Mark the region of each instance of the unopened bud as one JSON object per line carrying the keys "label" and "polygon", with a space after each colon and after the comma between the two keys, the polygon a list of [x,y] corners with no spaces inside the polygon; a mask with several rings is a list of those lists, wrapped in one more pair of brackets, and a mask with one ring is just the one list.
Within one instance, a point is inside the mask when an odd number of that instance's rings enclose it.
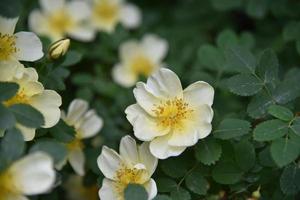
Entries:
{"label": "unopened bud", "polygon": [[257,198],[255,199],[259,199],[261,197],[260,190],[260,186],[257,190],[252,193],[252,197]]}
{"label": "unopened bud", "polygon": [[65,55],[68,50],[68,49],[70,45],[70,39],[66,38],[64,39],[62,39],[57,41],[52,44],[51,45],[48,52],[49,53],[49,57],[52,59],[57,59]]}

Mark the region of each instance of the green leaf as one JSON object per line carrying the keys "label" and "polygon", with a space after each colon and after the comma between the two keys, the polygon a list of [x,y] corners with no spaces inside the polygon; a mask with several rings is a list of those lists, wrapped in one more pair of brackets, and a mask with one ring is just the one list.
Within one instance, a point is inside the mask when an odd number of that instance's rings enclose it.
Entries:
{"label": "green leaf", "polygon": [[0,154],[4,156],[6,163],[10,163],[13,161],[17,160],[23,153],[25,149],[25,144],[23,136],[19,130],[15,128],[14,128],[7,130],[4,137],[1,142]]}
{"label": "green leaf", "polygon": [[176,189],[171,192],[171,199],[174,200],[190,200],[191,198],[191,197],[190,193],[186,190],[180,187]]}
{"label": "green leaf", "polygon": [[268,113],[273,116],[284,121],[289,121],[293,119],[293,115],[292,111],[285,107],[277,105],[271,105],[268,109]]}
{"label": "green leaf", "polygon": [[204,178],[200,171],[193,171],[186,177],[185,181],[186,187],[191,191],[197,194],[202,195],[206,195],[208,188],[209,190],[209,185],[208,181]]}
{"label": "green leaf", "polygon": [[158,195],[152,200],[173,200],[171,198],[165,195]]}
{"label": "green leaf", "polygon": [[221,145],[213,138],[210,137],[210,138],[202,140],[201,140],[196,144],[195,151],[195,155],[197,159],[198,160],[204,164],[206,165],[210,165],[216,163],[214,162],[218,161],[221,155],[222,151]]}
{"label": "green leaf", "polygon": [[2,102],[11,98],[18,92],[19,86],[19,85],[15,83],[5,82],[0,82],[0,102]]}
{"label": "green leaf", "polygon": [[188,170],[188,164],[184,159],[184,157],[175,157],[177,158],[173,158],[161,161],[161,167],[164,173],[169,176],[175,178],[179,178],[184,176]]}
{"label": "green leaf", "polygon": [[20,15],[21,7],[21,1],[19,0],[1,0],[0,3],[0,15],[7,18],[14,18],[19,16]]}
{"label": "green leaf", "polygon": [[259,153],[259,161],[262,166],[267,167],[276,167],[276,165],[274,161],[271,156],[270,147],[271,146],[267,146],[264,150]]}
{"label": "green leaf", "polygon": [[71,142],[75,137],[76,132],[74,127],[72,127],[68,125],[61,119],[60,120],[54,127],[50,128],[50,134],[59,141],[66,143]]}
{"label": "green leaf", "polygon": [[248,49],[250,49],[254,48],[255,44],[255,40],[253,35],[249,32],[244,32],[240,35],[239,44],[242,46]]}
{"label": "green leaf", "polygon": [[298,142],[294,142],[292,139],[286,138],[280,138],[272,142],[271,147],[271,155],[275,162],[279,167],[282,167],[290,163],[296,159],[298,157],[299,153],[299,149]]}
{"label": "green leaf", "polygon": [[268,7],[268,0],[250,0],[252,1],[248,1],[248,3],[246,7],[246,10],[247,14],[253,17],[258,18],[263,18],[265,15],[267,11]]}
{"label": "green leaf", "polygon": [[148,195],[145,189],[142,185],[136,184],[128,184],[128,186],[126,187],[124,192],[125,200],[146,200],[148,199]]}
{"label": "green leaf", "polygon": [[227,85],[232,93],[243,96],[251,96],[255,94],[261,90],[263,86],[263,85],[260,80],[256,77],[250,74],[238,74],[240,75],[236,75],[230,78],[226,81]]}
{"label": "green leaf", "polygon": [[78,53],[80,52],[70,50],[70,52],[69,50],[65,56],[65,57],[64,61],[61,64],[61,66],[68,67],[68,66],[72,66],[80,62],[82,58],[82,54]]}
{"label": "green leaf", "polygon": [[248,113],[250,117],[255,118],[255,119],[263,117],[266,115],[267,109],[269,106],[275,103],[271,97],[264,91],[263,90],[257,94],[253,97],[248,105],[247,110]]}
{"label": "green leaf", "polygon": [[300,27],[300,22],[293,21],[293,22],[288,23],[285,27],[283,31],[283,36],[284,40],[288,41],[295,40],[299,37]]}
{"label": "green leaf", "polygon": [[16,122],[15,116],[13,114],[9,109],[0,103],[0,130],[2,129],[4,130],[10,128],[14,126]]}
{"label": "green leaf", "polygon": [[254,56],[251,52],[244,48],[237,46],[230,46],[232,47],[228,47],[225,51],[225,55],[227,64],[226,65],[232,69],[238,72],[243,73],[255,73],[256,64],[256,60]]}
{"label": "green leaf", "polygon": [[271,141],[281,137],[288,133],[288,125],[287,123],[280,120],[274,119],[276,120],[269,120],[259,124],[256,127],[254,130],[254,140],[259,141]]}
{"label": "green leaf", "polygon": [[59,164],[61,162],[66,158],[67,154],[67,150],[65,146],[57,141],[49,139],[43,139],[38,141],[30,148],[30,152],[41,151],[48,153],[54,160],[55,164]]}
{"label": "green leaf", "polygon": [[300,117],[297,117],[293,122],[292,126],[290,126],[291,129],[296,135],[300,136]]}
{"label": "green leaf", "polygon": [[212,4],[215,9],[223,11],[224,10],[230,10],[241,6],[242,5],[242,1],[240,0],[225,0],[227,1],[221,0],[211,0],[212,2]]}
{"label": "green leaf", "polygon": [[215,47],[211,45],[203,45],[199,48],[198,53],[198,58],[200,63],[208,69],[210,69],[216,71],[220,70],[224,64],[225,61],[223,56],[219,50]]}
{"label": "green leaf", "polygon": [[161,177],[163,178],[159,178],[155,179],[157,185],[158,191],[163,192],[170,192],[175,189],[176,189],[177,185],[177,183],[173,180],[169,178]]}
{"label": "green leaf", "polygon": [[212,172],[212,176],[215,181],[221,184],[234,184],[238,182],[241,178],[243,173],[240,170],[235,164],[236,163],[228,162],[220,162],[213,168]]}
{"label": "green leaf", "polygon": [[296,165],[291,165],[284,168],[282,175],[281,173],[280,182],[280,187],[283,193],[289,195],[293,195],[297,194],[300,190],[300,170],[298,166]]}
{"label": "green leaf", "polygon": [[251,125],[248,121],[244,120],[236,119],[224,119],[220,124],[218,128],[213,132],[213,136],[216,138],[222,139],[225,140],[241,136],[248,134],[250,130],[251,126]]}
{"label": "green leaf", "polygon": [[255,162],[255,150],[253,146],[250,142],[246,141],[242,141],[240,142],[234,146],[235,151],[235,155],[236,161],[239,167],[245,171],[247,171],[251,169],[254,166]]}
{"label": "green leaf", "polygon": [[37,110],[31,106],[26,104],[16,104],[9,107],[10,111],[12,111],[14,114],[18,123],[19,123],[27,127],[33,128],[37,128],[42,126],[43,124],[44,126],[44,118],[42,114]]}
{"label": "green leaf", "polygon": [[238,39],[235,33],[231,30],[229,30],[227,29],[223,31],[218,35],[217,39],[217,43],[218,47],[222,48],[224,50],[230,46],[234,45],[238,45]]}

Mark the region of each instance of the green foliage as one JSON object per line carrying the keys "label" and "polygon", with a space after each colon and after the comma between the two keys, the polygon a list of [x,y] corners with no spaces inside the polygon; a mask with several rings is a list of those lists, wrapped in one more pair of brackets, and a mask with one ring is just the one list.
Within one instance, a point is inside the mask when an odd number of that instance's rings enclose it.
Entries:
{"label": "green foliage", "polygon": [[5,17],[8,18],[13,18],[18,17],[19,14],[21,10],[21,0],[1,0],[0,5],[0,15]]}
{"label": "green foliage", "polygon": [[240,75],[236,75],[227,80],[227,85],[232,93],[243,96],[251,96],[255,94],[261,90],[263,86],[259,79],[256,77],[250,74],[238,74]]}
{"label": "green foliage", "polygon": [[241,136],[248,134],[250,130],[251,125],[248,121],[244,120],[236,119],[224,119],[220,124],[218,128],[213,132],[214,137],[217,138],[221,139],[226,140]]}
{"label": "green foliage", "polygon": [[49,130],[51,135],[59,141],[64,142],[64,143],[71,142],[75,137],[76,132],[75,131],[74,127],[72,127],[68,125],[61,119],[56,125]]}
{"label": "green foliage", "polygon": [[4,82],[0,82],[0,102],[7,100],[14,96],[18,91],[19,87],[19,85],[15,83]]}
{"label": "green foliage", "polygon": [[253,145],[249,142],[245,140],[240,142],[234,146],[235,152],[235,157],[237,164],[242,170],[247,171],[251,169],[255,164],[255,160],[256,158],[255,153],[255,149]]}
{"label": "green foliage", "polygon": [[195,148],[195,155],[197,159],[198,160],[204,164],[206,165],[210,165],[215,163],[215,162],[219,160],[220,157],[222,152],[222,148],[220,144],[213,138],[208,138],[197,143],[197,144]]}
{"label": "green foliage", "polygon": [[295,165],[290,165],[286,167],[285,168],[282,173],[280,179],[280,186],[283,193],[288,195],[292,195],[297,194],[297,193],[300,189],[300,171],[299,166]]}
{"label": "green foliage", "polygon": [[125,200],[147,200],[148,198],[147,192],[146,192],[145,188],[140,185],[136,184],[129,184],[126,188],[124,192]]}
{"label": "green foliage", "polygon": [[209,188],[209,184],[207,180],[203,177],[200,171],[193,171],[186,177],[185,182],[187,188],[191,191],[197,194],[202,195],[206,195],[207,191]]}
{"label": "green foliage", "polygon": [[1,104],[0,105],[0,129],[5,130],[5,129],[13,127],[15,125],[16,119],[13,113],[5,106]]}
{"label": "green foliage", "polygon": [[288,125],[287,123],[280,120],[274,119],[276,120],[269,120],[262,123],[257,126],[254,130],[254,139],[257,141],[269,141],[274,140],[283,136],[286,134],[287,134],[288,129]]}
{"label": "green foliage", "polygon": [[171,196],[172,200],[190,200],[191,198],[191,197],[190,193],[186,190],[180,187],[178,188],[177,188],[171,192]]}
{"label": "green foliage", "polygon": [[241,171],[235,163],[231,162],[218,162],[214,167],[212,171],[212,176],[214,180],[218,183],[223,184],[234,184],[238,182],[241,178],[242,177],[242,173]]}

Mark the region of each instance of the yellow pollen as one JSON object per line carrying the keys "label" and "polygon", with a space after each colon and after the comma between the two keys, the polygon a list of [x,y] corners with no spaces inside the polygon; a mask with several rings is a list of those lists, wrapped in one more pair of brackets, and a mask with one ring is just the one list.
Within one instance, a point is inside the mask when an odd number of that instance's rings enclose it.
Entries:
{"label": "yellow pollen", "polygon": [[9,60],[13,54],[14,54],[19,50],[16,47],[16,36],[7,34],[4,34],[0,33],[0,61],[5,60]]}
{"label": "yellow pollen", "polygon": [[69,150],[82,149],[84,148],[84,144],[79,138],[75,138],[74,140],[66,144],[66,145]]}
{"label": "yellow pollen", "polygon": [[138,55],[134,57],[133,57],[129,65],[130,65],[132,70],[137,74],[142,75],[146,77],[148,77],[151,73],[152,75],[153,69],[154,71],[154,66],[152,62],[146,57],[142,55]]}
{"label": "yellow pollen", "polygon": [[118,20],[119,12],[119,5],[114,3],[110,2],[110,0],[103,0],[101,1],[95,5],[94,10],[94,15],[95,19],[100,19],[98,20],[103,21],[107,23],[113,23]]}
{"label": "yellow pollen", "polygon": [[3,102],[4,105],[8,107],[13,105],[16,104],[28,104],[29,100],[29,98],[25,93],[24,89],[19,89],[19,90],[16,95],[9,99]]}
{"label": "yellow pollen", "polygon": [[15,188],[14,184],[12,174],[8,172],[10,171],[5,171],[0,174],[0,200],[6,200],[9,195],[10,197],[10,194],[17,194],[20,192]]}
{"label": "yellow pollen", "polygon": [[72,29],[75,25],[75,23],[71,16],[65,11],[64,10],[60,10],[54,13],[49,16],[48,21],[50,27],[53,32],[60,34],[64,34],[68,31]]}
{"label": "yellow pollen", "polygon": [[183,101],[183,99],[179,99],[175,98],[175,99],[166,101],[161,103],[160,105],[155,105],[155,109],[152,111],[156,114],[157,120],[157,125],[160,127],[166,128],[179,129],[183,128],[184,122],[187,118],[191,117],[193,110],[189,108],[189,104]]}
{"label": "yellow pollen", "polygon": [[118,200],[123,200],[124,198],[124,190],[127,186],[129,184],[143,184],[146,182],[148,175],[147,171],[144,169],[129,168],[124,166],[125,167],[120,168],[116,173],[115,182],[115,187],[116,191],[118,194]]}

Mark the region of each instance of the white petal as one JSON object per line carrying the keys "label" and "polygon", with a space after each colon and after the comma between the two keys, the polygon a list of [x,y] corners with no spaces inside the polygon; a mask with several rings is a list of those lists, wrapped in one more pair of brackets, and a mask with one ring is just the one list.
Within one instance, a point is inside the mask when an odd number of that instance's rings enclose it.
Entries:
{"label": "white petal", "polygon": [[157,194],[157,188],[156,183],[152,178],[145,184],[145,188],[148,194],[148,200],[152,200]]}
{"label": "white petal", "polygon": [[2,34],[6,34],[13,35],[15,28],[16,25],[18,21],[18,17],[14,18],[7,18],[0,16],[0,33]]}
{"label": "white petal", "polygon": [[174,130],[171,137],[170,138],[168,142],[169,145],[176,146],[180,146],[184,147],[191,146],[197,143],[199,136],[198,131],[196,127],[192,127],[194,128],[190,128],[184,131],[182,131]]}
{"label": "white petal", "polygon": [[88,109],[89,105],[87,101],[80,99],[74,99],[70,104],[68,108],[67,117],[66,116],[67,121],[70,125],[74,125],[75,124],[81,119]]}
{"label": "white petal", "polygon": [[97,160],[97,162],[98,166],[105,177],[110,179],[113,180],[115,179],[115,172],[119,169],[121,164],[122,164],[122,160],[120,156],[112,149],[109,148],[105,146],[103,146],[102,151],[100,155]]}
{"label": "white petal", "polygon": [[120,12],[120,19],[122,24],[127,28],[134,28],[138,27],[141,23],[141,18],[142,18],[140,9],[136,6],[132,4],[126,3],[128,4],[123,5]]}
{"label": "white petal", "polygon": [[213,111],[211,107],[208,105],[204,104],[197,107],[194,107],[195,115],[195,119],[196,123],[199,122],[197,123],[205,122],[210,123],[212,121],[214,112]]}
{"label": "white petal", "polygon": [[152,154],[156,157],[160,159],[165,159],[172,156],[177,156],[181,154],[186,148],[187,147],[177,147],[168,145],[169,135],[165,135],[167,136],[158,137],[154,139],[154,140],[150,142],[150,150]]}
{"label": "white petal", "polygon": [[83,176],[85,174],[84,167],[85,162],[85,158],[84,154],[82,150],[78,148],[77,148],[70,150],[68,153],[68,159],[70,163],[70,164],[74,170],[78,175]]}
{"label": "white petal", "polygon": [[112,72],[112,76],[115,82],[124,87],[129,87],[133,86],[136,82],[137,80],[137,76],[128,69],[123,66],[119,64],[117,64],[117,65],[113,67]]}
{"label": "white petal", "polygon": [[188,86],[184,91],[184,99],[185,99],[194,106],[196,106],[202,104],[206,104],[210,106],[213,104],[214,94],[214,90],[212,86],[211,86],[207,83],[202,81],[198,81]]}
{"label": "white petal", "polygon": [[69,32],[68,33],[71,37],[80,41],[87,42],[94,40],[96,36],[96,31],[92,28],[88,26],[84,25],[82,25],[73,29]]}
{"label": "white petal", "polygon": [[66,7],[68,11],[74,20],[77,21],[86,20],[90,17],[91,13],[91,9],[87,3],[88,2],[82,1],[74,0],[76,1],[72,1],[68,2]]}
{"label": "white petal", "polygon": [[170,99],[171,98],[182,98],[183,96],[183,92],[182,88],[181,83],[177,75],[172,71],[166,68],[161,68],[160,70],[156,72],[148,78],[147,83],[147,87],[148,91],[149,91],[156,96],[162,98]]}
{"label": "white petal", "polygon": [[24,194],[29,195],[41,194],[49,190],[52,186],[55,180],[55,172],[53,168],[53,159],[48,155],[44,153],[40,152],[29,154],[29,155],[17,161],[9,168],[9,172],[13,175],[13,179],[15,187]]}
{"label": "white petal", "polygon": [[134,40],[128,40],[120,45],[119,50],[119,54],[122,61],[122,62],[126,62],[130,61],[132,57],[138,53],[140,53],[142,50],[138,41]]}
{"label": "white petal", "polygon": [[18,60],[27,61],[35,61],[39,59],[44,56],[42,49],[42,44],[40,40],[34,33],[28,32],[19,32],[15,34],[16,38],[16,46],[18,49],[16,56]]}
{"label": "white petal", "polygon": [[160,63],[162,60],[166,55],[168,51],[168,42],[165,40],[157,36],[152,34],[149,34],[143,37],[142,43],[143,47],[147,53],[147,54],[150,58],[156,62]]}
{"label": "white petal", "polygon": [[14,81],[12,80],[16,77],[23,76],[24,66],[18,62],[12,61],[3,61],[1,62],[0,63],[0,72],[1,70],[0,77],[0,81],[6,82],[7,81]]}
{"label": "white petal", "polygon": [[39,2],[43,10],[49,13],[54,12],[58,10],[63,8],[65,3],[65,0],[39,0]]}
{"label": "white petal", "polygon": [[116,200],[118,199],[115,194],[116,194],[114,187],[114,185],[113,181],[112,181],[108,179],[104,178],[102,184],[102,186],[99,191],[99,196],[101,200]]}
{"label": "white petal", "polygon": [[39,34],[43,34],[47,33],[47,30],[45,24],[45,17],[41,12],[41,11],[36,9],[36,10],[31,11],[31,12],[28,19],[28,25],[30,29],[31,30],[36,33]]}
{"label": "white petal", "polygon": [[149,144],[148,142],[144,142],[138,147],[139,155],[139,161],[145,165],[150,177],[151,177],[155,170],[156,170],[158,162],[158,159],[152,155],[149,148]]}
{"label": "white petal", "polygon": [[134,131],[134,135],[139,139],[143,141],[149,141],[154,139],[155,137],[164,135],[168,133],[170,129],[169,128],[161,129],[157,126],[156,121],[149,115],[137,104],[134,104],[126,108],[125,112],[127,116],[126,116],[128,120],[133,126]]}
{"label": "white petal", "polygon": [[26,81],[38,81],[38,74],[36,70],[35,69],[35,68],[30,67],[28,68],[24,68],[23,73],[22,79]]}
{"label": "white petal", "polygon": [[42,113],[44,117],[45,123],[43,127],[45,128],[49,128],[53,126],[59,121],[61,112],[60,111],[59,107],[62,103],[61,97],[58,93],[53,90],[45,90],[41,93],[33,96],[30,101],[30,104]]}
{"label": "white petal", "polygon": [[95,136],[100,130],[103,126],[103,120],[96,114],[95,110],[89,110],[85,115],[79,129],[82,138],[89,138]]}
{"label": "white petal", "polygon": [[17,123],[16,126],[21,132],[24,138],[24,141],[30,141],[34,139],[35,135],[35,130],[37,130],[33,128],[29,128]]}
{"label": "white petal", "polygon": [[137,150],[137,146],[136,142],[131,136],[127,135],[128,136],[124,136],[121,140],[119,149],[120,155],[129,166],[134,165],[138,163],[139,163],[139,155]]}

